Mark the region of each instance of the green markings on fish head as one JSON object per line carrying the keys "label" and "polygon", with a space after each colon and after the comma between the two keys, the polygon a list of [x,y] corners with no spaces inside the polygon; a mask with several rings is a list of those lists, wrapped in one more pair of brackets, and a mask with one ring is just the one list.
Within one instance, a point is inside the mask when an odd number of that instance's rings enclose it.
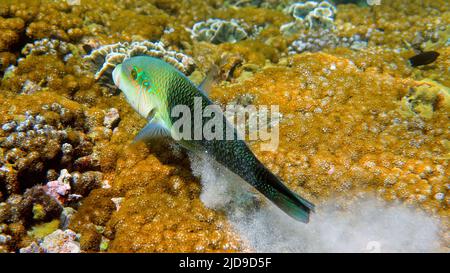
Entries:
{"label": "green markings on fish head", "polygon": [[145,117],[156,107],[165,99],[170,74],[173,68],[162,60],[147,56],[138,56],[127,59],[116,67],[113,72],[113,80],[116,86],[123,91],[124,94],[131,106],[140,114]]}
{"label": "green markings on fish head", "polygon": [[114,82],[123,92],[128,102],[139,114],[150,121],[135,137],[135,141],[146,141],[163,136],[170,136],[170,122],[167,98],[171,82],[176,75],[181,73],[172,66],[159,59],[147,56],[137,56],[125,60],[124,62],[116,67],[113,72],[113,78]]}

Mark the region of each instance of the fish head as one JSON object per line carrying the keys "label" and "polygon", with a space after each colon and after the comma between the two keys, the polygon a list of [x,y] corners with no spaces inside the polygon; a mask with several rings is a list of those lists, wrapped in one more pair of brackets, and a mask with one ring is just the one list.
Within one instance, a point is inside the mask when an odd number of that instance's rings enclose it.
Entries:
{"label": "fish head", "polygon": [[152,70],[147,68],[149,67],[148,60],[146,57],[134,57],[127,59],[121,64],[117,65],[113,72],[113,80],[115,84],[118,88],[122,90],[131,88],[137,90],[141,90],[147,92],[151,92],[153,85],[154,85],[153,80]]}
{"label": "fish head", "polygon": [[140,114],[146,118],[151,110],[152,110],[155,98],[154,93],[155,95],[157,89],[155,82],[157,76],[153,68],[155,67],[153,63],[155,58],[143,56],[132,57],[125,60],[120,64],[115,67],[112,74],[114,83],[124,94],[131,106]]}

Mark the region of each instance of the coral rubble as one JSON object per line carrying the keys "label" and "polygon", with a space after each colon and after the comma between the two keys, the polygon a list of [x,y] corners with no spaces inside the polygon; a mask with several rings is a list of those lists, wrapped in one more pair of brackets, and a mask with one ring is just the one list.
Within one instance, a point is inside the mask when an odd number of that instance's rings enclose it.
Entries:
{"label": "coral rubble", "polygon": [[38,245],[34,242],[28,246],[20,249],[20,253],[80,253],[80,247],[79,242],[76,241],[77,237],[76,233],[68,229],[63,231],[59,229],[48,235],[44,237],[42,241]]}

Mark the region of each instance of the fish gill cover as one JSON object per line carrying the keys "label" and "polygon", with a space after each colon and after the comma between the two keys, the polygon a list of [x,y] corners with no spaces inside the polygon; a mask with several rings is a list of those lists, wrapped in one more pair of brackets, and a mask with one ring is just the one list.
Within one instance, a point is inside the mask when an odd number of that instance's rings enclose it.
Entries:
{"label": "fish gill cover", "polygon": [[[315,1],[267,0],[241,1],[133,0],[127,1],[1,0],[0,9],[0,252],[268,252],[374,252],[448,252],[450,243],[449,219],[450,133],[448,125],[450,86],[450,2],[443,0]],[[207,95],[224,110],[232,104],[234,113],[242,113],[248,105],[267,110],[252,113],[247,119],[263,117],[271,106],[279,106],[279,113],[271,116],[270,128],[279,127],[279,143],[274,151],[263,150],[262,139],[248,140],[248,144],[259,160],[291,190],[317,205],[309,224],[296,223],[233,174],[187,152],[172,141],[151,143],[133,143],[134,137],[148,121],[134,111],[123,94],[113,83],[111,71],[126,59],[143,55],[161,58],[200,85],[212,65],[218,66],[218,73]],[[411,63],[425,52],[432,52],[439,57]],[[245,123],[236,126],[250,133],[260,129]]]}

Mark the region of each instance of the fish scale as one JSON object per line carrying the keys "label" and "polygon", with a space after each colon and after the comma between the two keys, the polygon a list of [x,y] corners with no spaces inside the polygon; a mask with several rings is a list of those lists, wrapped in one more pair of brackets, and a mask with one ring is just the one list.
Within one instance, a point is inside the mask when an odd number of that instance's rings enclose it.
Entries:
{"label": "fish scale", "polygon": [[[256,158],[244,141],[237,139],[237,130],[233,127],[233,135],[235,140],[206,140],[190,141],[196,143],[195,145],[206,152],[218,162],[225,166],[232,171],[242,177],[253,186],[264,188],[264,183],[260,183],[258,178],[252,170],[257,170],[262,174],[262,169]],[[198,91],[197,87],[193,85],[190,81],[186,81],[183,77],[176,76],[170,79],[168,97],[168,106],[169,110],[178,105],[187,105],[193,113],[194,109],[194,97],[201,97],[202,101],[202,112],[209,105],[213,103],[205,96]],[[231,127],[231,124],[226,120],[225,116],[222,116],[223,128]],[[193,139],[194,129],[194,125],[192,121],[191,131],[192,133],[191,139]],[[211,118],[203,117],[203,125]],[[178,119],[174,117],[170,120],[174,123]],[[267,194],[273,194],[269,187]]]}

